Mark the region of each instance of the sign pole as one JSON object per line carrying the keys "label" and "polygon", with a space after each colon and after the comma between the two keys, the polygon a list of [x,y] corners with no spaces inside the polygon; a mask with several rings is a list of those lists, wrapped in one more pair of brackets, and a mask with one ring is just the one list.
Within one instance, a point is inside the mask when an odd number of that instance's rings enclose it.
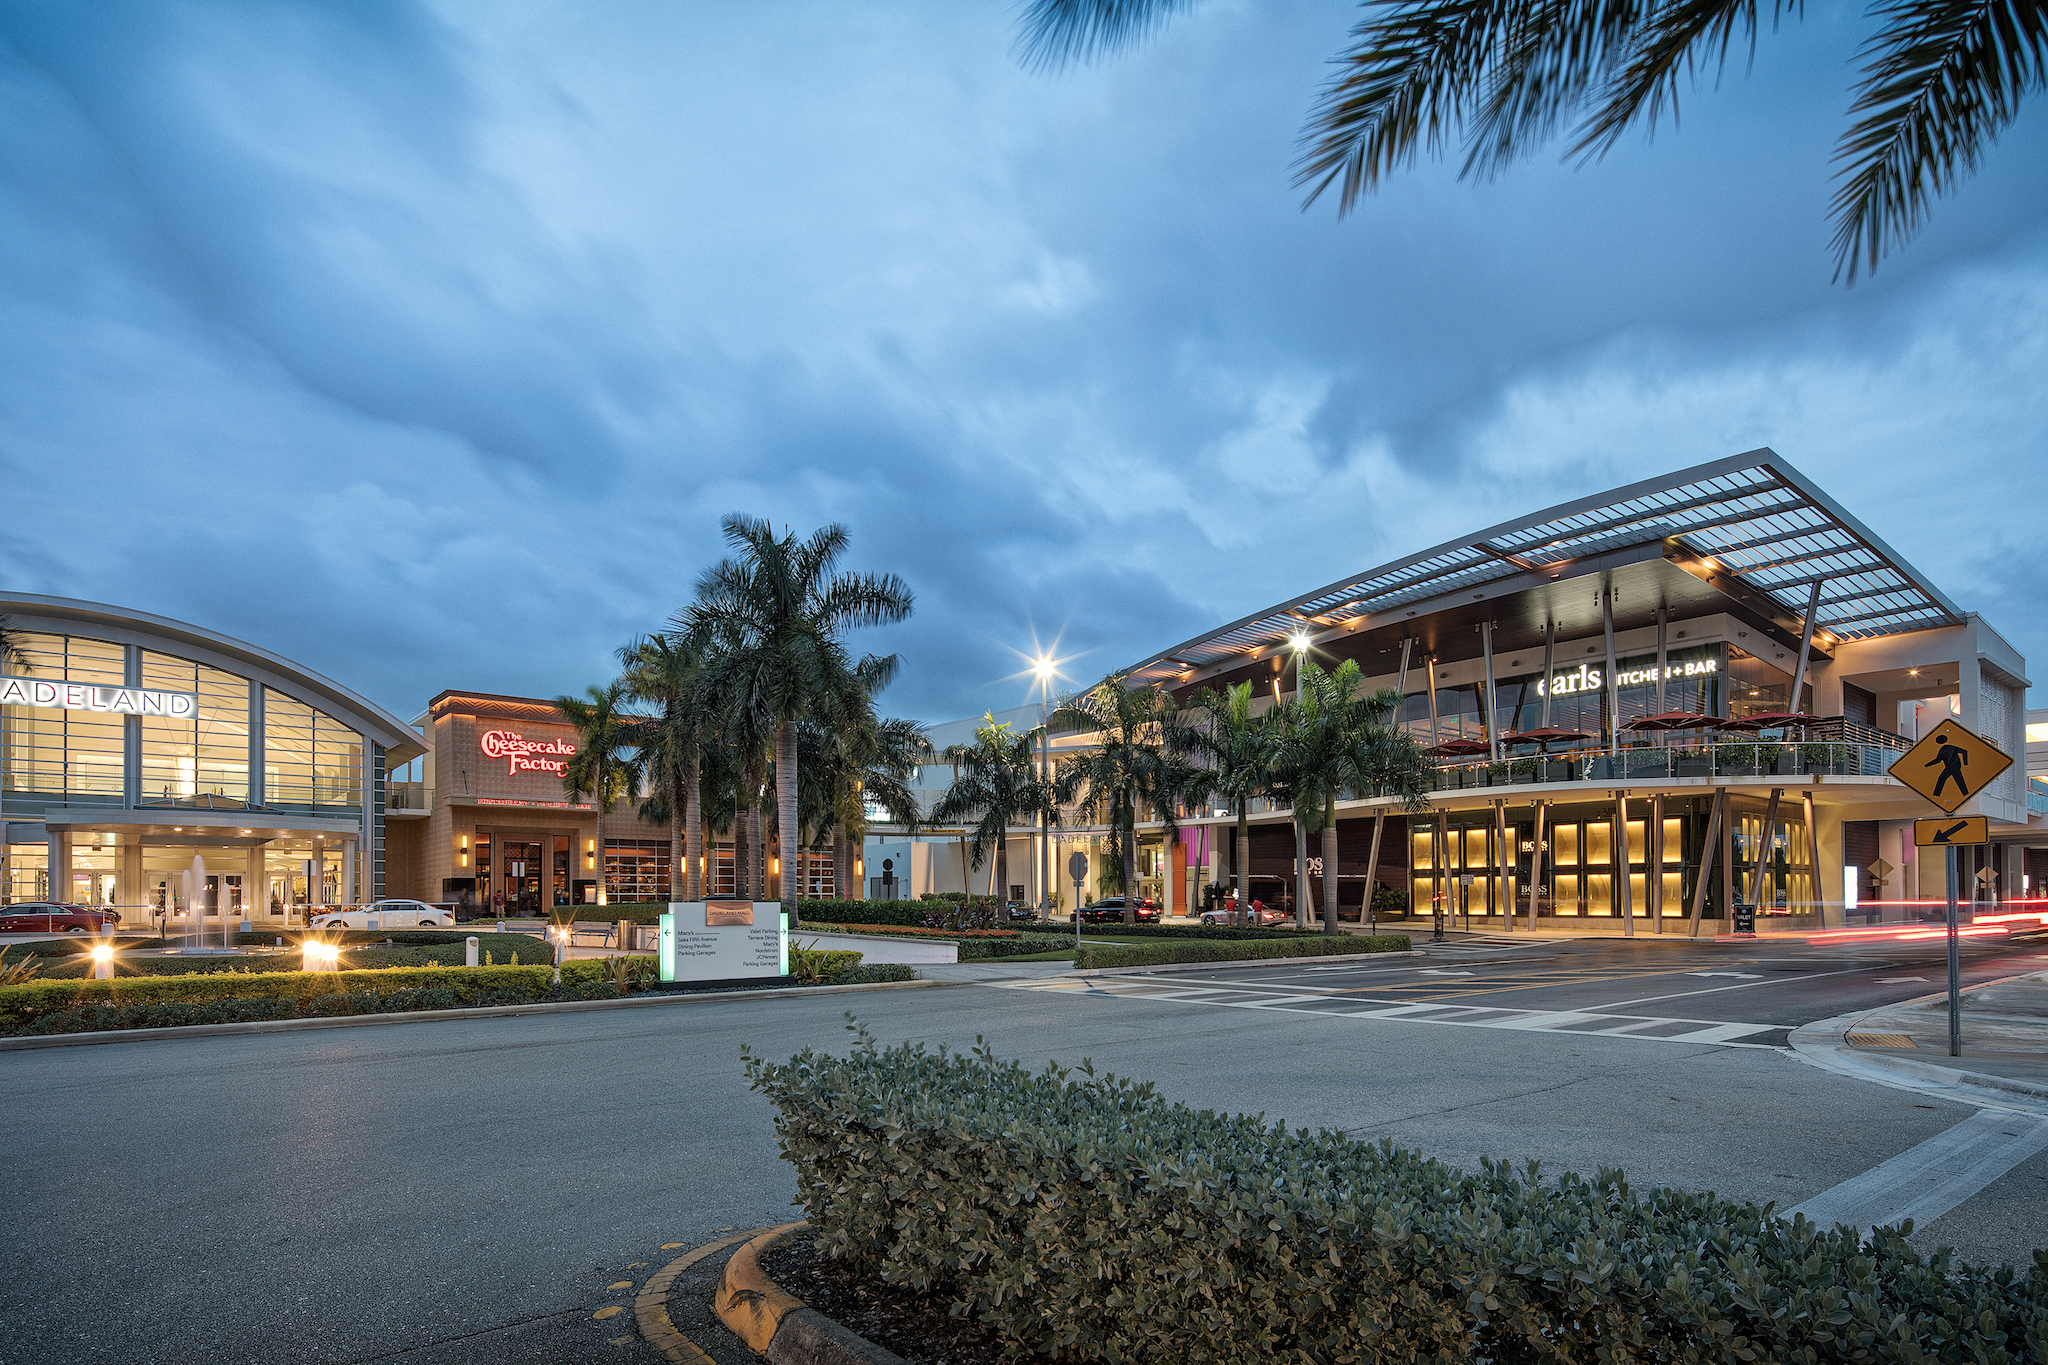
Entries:
{"label": "sign pole", "polygon": [[1958,849],[1951,844],[1945,850],[1947,905],[1947,936],[1949,1056],[1961,1057],[1961,1037],[1959,971],[1958,862]]}

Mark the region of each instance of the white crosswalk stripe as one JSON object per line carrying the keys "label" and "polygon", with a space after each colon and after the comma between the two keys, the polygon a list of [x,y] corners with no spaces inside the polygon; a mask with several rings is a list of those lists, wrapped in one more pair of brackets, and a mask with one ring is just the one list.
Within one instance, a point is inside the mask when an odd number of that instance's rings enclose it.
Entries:
{"label": "white crosswalk stripe", "polygon": [[1335,992],[1264,988],[1255,984],[1175,983],[1103,975],[992,983],[1010,989],[1107,996],[1123,999],[1308,1014],[1325,1017],[1502,1029],[1526,1032],[1566,1032],[1581,1036],[1621,1037],[1636,1041],[1784,1048],[1782,1025],[1565,1010],[1535,1010],[1442,1001],[1373,1000]]}

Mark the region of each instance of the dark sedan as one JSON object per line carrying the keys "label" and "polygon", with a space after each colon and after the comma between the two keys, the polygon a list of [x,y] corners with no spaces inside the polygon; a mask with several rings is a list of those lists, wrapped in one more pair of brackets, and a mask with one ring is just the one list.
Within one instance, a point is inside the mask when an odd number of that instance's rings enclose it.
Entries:
{"label": "dark sedan", "polygon": [[[1080,908],[1079,915],[1083,923],[1125,922],[1125,897],[1109,897]],[[1162,918],[1157,903],[1149,900],[1140,900],[1136,906],[1134,918],[1137,923],[1156,923]]]}
{"label": "dark sedan", "polygon": [[115,927],[121,918],[117,912],[62,903],[20,903],[0,908],[0,933],[42,932],[99,933]]}

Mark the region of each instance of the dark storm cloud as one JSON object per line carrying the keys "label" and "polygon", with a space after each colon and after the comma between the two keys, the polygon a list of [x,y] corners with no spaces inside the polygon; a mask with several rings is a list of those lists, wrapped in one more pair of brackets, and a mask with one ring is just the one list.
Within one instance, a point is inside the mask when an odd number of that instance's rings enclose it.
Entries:
{"label": "dark storm cloud", "polygon": [[[1302,107],[1353,14],[1347,5],[1212,4],[1135,59],[1047,80],[1015,68],[1004,6],[366,6],[244,3],[0,7],[0,573],[10,585],[154,609],[263,642],[409,712],[444,685],[551,694],[604,678],[615,646],[663,623],[718,554],[718,516],[741,509],[798,529],[848,522],[857,567],[900,572],[920,595],[915,618],[858,643],[906,656],[890,708],[936,720],[1023,701],[1022,653],[1057,638],[1075,682],[1344,573],[1532,508],[1759,444],[1775,445],[2023,648],[2048,655],[2030,587],[1991,554],[1946,548],[1986,492],[2013,509],[2042,495],[2048,286],[2041,134],[2024,123],[1914,248],[1853,293],[1829,285],[1822,210],[1856,27],[1819,14],[1766,46],[1754,77],[1687,102],[1685,130],[1577,173],[1539,161],[1485,187],[1424,167],[1350,219],[1299,210],[1285,179]],[[1976,546],[2022,542],[2018,512]]]}

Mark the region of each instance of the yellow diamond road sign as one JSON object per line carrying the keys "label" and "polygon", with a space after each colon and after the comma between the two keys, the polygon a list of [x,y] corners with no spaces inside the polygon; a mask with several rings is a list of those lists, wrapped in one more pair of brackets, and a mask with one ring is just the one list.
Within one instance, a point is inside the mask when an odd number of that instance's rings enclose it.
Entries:
{"label": "yellow diamond road sign", "polygon": [[2012,758],[1959,724],[1951,722],[1933,728],[1887,770],[1889,774],[1945,812],[1952,813],[2012,765]]}

